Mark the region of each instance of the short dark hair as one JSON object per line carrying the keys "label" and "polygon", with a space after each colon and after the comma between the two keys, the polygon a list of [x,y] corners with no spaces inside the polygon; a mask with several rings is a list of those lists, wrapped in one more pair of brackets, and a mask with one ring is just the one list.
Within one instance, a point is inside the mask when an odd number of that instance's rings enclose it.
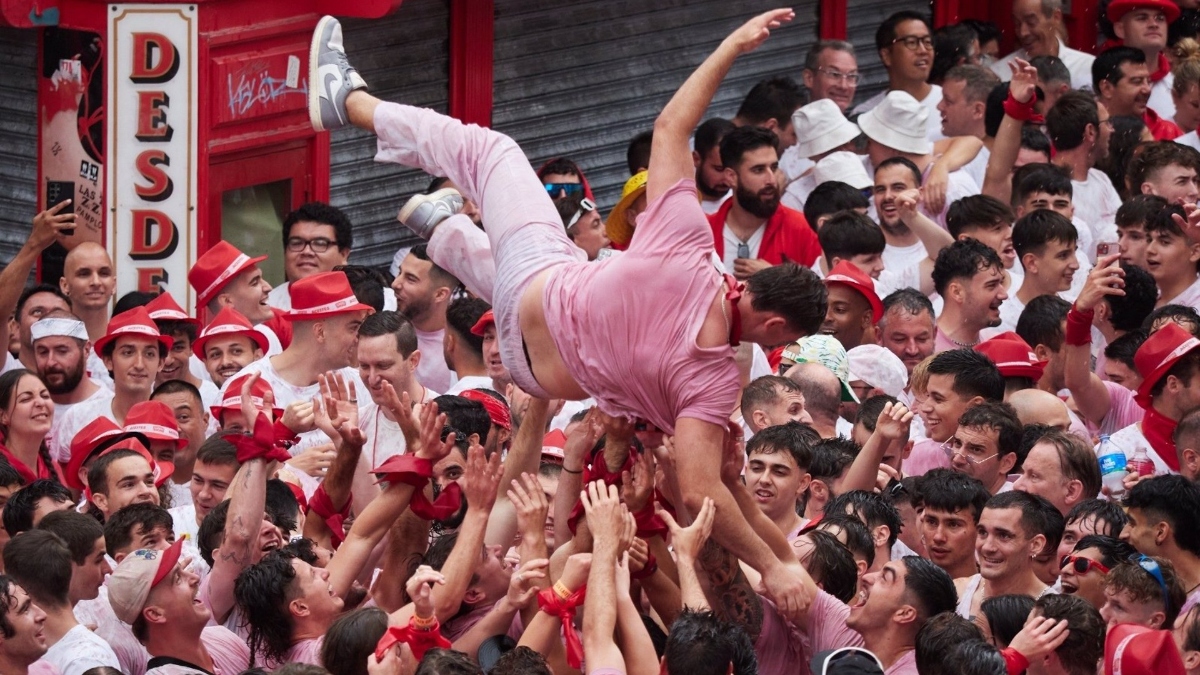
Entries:
{"label": "short dark hair", "polygon": [[358,337],[376,337],[388,335],[394,335],[396,340],[396,348],[402,358],[408,358],[418,347],[418,341],[416,336],[415,329],[410,320],[398,312],[385,310],[373,313],[365,318],[359,328]]}
{"label": "short dark hair", "polygon": [[816,230],[818,220],[822,217],[842,211],[856,209],[869,209],[870,203],[863,191],[841,181],[826,181],[813,188],[805,202],[803,212],[810,227]]}
{"label": "short dark hair", "polygon": [[1042,83],[1057,82],[1061,82],[1070,84],[1072,80],[1070,71],[1060,57],[1049,55],[1034,56],[1029,63],[1037,70],[1038,78]]}
{"label": "short dark hair", "polygon": [[73,562],[77,565],[85,564],[97,541],[105,536],[104,530],[96,520],[88,515],[71,510],[49,512],[40,522],[36,529],[44,530],[54,533],[67,545]]}
{"label": "short dark hair", "polygon": [[855,424],[862,424],[866,430],[873,433],[875,430],[878,418],[888,403],[895,403],[899,400],[889,395],[879,394],[862,401],[859,405],[857,413],[854,420]]}
{"label": "short dark hair", "polygon": [[1003,401],[1005,386],[1004,379],[996,365],[986,356],[972,349],[963,348],[938,352],[929,363],[927,372],[931,375],[950,375],[954,378],[952,390],[965,400],[978,396],[988,401]]}
{"label": "short dark hair", "polygon": [[334,271],[340,271],[344,273],[355,297],[360,302],[369,306],[376,312],[383,311],[385,304],[385,296],[384,289],[390,286],[390,279],[378,269],[365,265],[346,264],[333,266]]}
{"label": "short dark hair", "polygon": [[323,640],[320,653],[321,663],[341,675],[368,675],[367,658],[372,655],[378,642],[387,630],[388,615],[378,607],[365,607],[346,612],[334,620],[328,629]]}
{"label": "short dark hair", "polygon": [[945,80],[951,79],[950,74],[953,70],[966,67],[982,69],[995,80],[999,79],[988,69],[964,63],[969,59],[972,44],[978,39],[972,27],[962,24],[953,24],[936,28],[933,32],[934,46],[934,56],[928,79],[931,83],[944,84]]}
{"label": "short dark hair", "polygon": [[1126,46],[1117,46],[1105,50],[1095,57],[1091,67],[1093,90],[1098,96],[1101,90],[1101,83],[1106,81],[1115,86],[1123,79],[1122,65],[1127,64],[1142,65],[1146,64],[1146,56],[1142,50]]}
{"label": "short dark hair", "polygon": [[876,175],[883,170],[893,166],[902,166],[909,170],[914,180],[916,187],[921,187],[923,180],[921,170],[913,161],[905,157],[896,156],[885,160],[875,167],[874,174]]}
{"label": "short dark hair", "polygon": [[1127,561],[1132,557],[1137,555],[1137,551],[1131,544],[1111,536],[1093,535],[1082,536],[1074,545],[1072,551],[1077,552],[1092,548],[1097,549],[1101,555],[1100,562],[1111,569],[1121,562]]}
{"label": "short dark hair", "polygon": [[815,582],[821,585],[822,589],[847,604],[856,595],[858,583],[857,566],[850,550],[831,534],[819,530],[815,530],[807,533],[814,545],[814,549],[807,565],[807,570]]}
{"label": "short dark hair", "polygon": [[724,167],[736,170],[741,164],[745,153],[765,147],[769,147],[779,151],[779,140],[777,135],[771,130],[751,125],[745,125],[729,131],[720,141],[720,154],[722,163]]}
{"label": "short dark hair", "polygon": [[752,307],[757,311],[779,314],[787,323],[790,328],[806,335],[816,334],[825,318],[827,307],[827,292],[824,284],[811,269],[799,265],[791,261],[768,267],[753,274],[747,282],[747,289],[752,297]]}
{"label": "short dark hair", "polygon": [[845,546],[850,552],[852,556],[857,555],[862,556],[869,568],[874,565],[875,555],[874,543],[870,531],[865,523],[857,517],[844,513],[836,513],[826,512],[810,529],[817,531],[826,532],[835,527],[841,529],[846,538]]}
{"label": "short dark hair", "polygon": [[53,532],[39,528],[20,533],[7,543],[3,552],[5,573],[16,581],[33,599],[36,604],[44,604],[54,607],[60,607],[69,604],[69,592],[72,575],[71,553],[65,542]]}
{"label": "short dark hair", "polygon": [[925,24],[927,28],[932,26],[929,15],[909,10],[903,10],[894,13],[887,17],[880,25],[875,34],[875,43],[877,50],[881,51],[892,46],[897,37],[896,32],[899,24],[908,21],[919,21]]}
{"label": "short dark hair", "polygon": [[1022,463],[1024,458],[1020,456],[1021,438],[1023,427],[1015,410],[1006,402],[989,400],[969,408],[963,413],[958,421],[959,428],[985,427],[997,433],[997,450],[1001,456],[1011,453],[1018,453],[1018,464]]}
{"label": "short dark hair", "polygon": [[19,533],[33,529],[33,515],[38,502],[44,498],[49,498],[57,503],[72,503],[73,499],[70,491],[58,482],[50,479],[38,479],[12,494],[3,508],[3,526],[10,537],[14,537]]}
{"label": "short dark hair", "polygon": [[1133,360],[1136,352],[1148,337],[1148,333],[1143,329],[1137,328],[1118,337],[1105,347],[1104,352],[1106,359],[1122,363],[1132,370],[1136,371],[1136,365]]}
{"label": "short dark hair", "polygon": [[670,627],[663,662],[667,675],[724,675],[732,670],[733,675],[752,675],[757,672],[756,659],[753,643],[739,624],[722,621],[711,611],[696,611],[685,607]]}
{"label": "short dark hair", "polygon": [[1064,195],[1073,198],[1073,186],[1070,175],[1062,168],[1052,164],[1040,163],[1029,163],[1015,170],[1012,177],[1012,204],[1017,205],[1022,203],[1031,195],[1035,193],[1043,193],[1055,196]]}
{"label": "short dark hair", "polygon": [[801,391],[799,385],[791,379],[776,375],[764,375],[753,380],[742,390],[741,407],[744,418],[749,418],[752,412],[762,406],[774,402],[779,398],[781,389],[784,393],[796,393]]}
{"label": "short dark hair", "polygon": [[928,619],[917,633],[915,644],[915,656],[918,672],[922,675],[956,675],[960,672],[956,661],[952,667],[946,658],[956,645],[974,640],[982,640],[983,634],[979,627],[973,622],[951,611],[940,613]]}
{"label": "short dark hair", "polygon": [[441,267],[428,256],[427,244],[421,243],[411,248],[409,253],[419,260],[430,262],[431,266],[430,273],[430,277],[435,287],[444,287],[448,288],[452,291],[456,290],[461,286],[461,282],[448,271]]}
{"label": "short dark hair", "polygon": [[545,657],[527,646],[517,646],[503,654],[488,672],[488,675],[552,675],[552,671],[546,661]]}
{"label": "short dark hair", "polygon": [[956,279],[969,280],[982,271],[991,268],[1003,271],[1003,263],[994,249],[974,239],[966,238],[954,242],[940,251],[935,261],[932,277],[936,291],[944,296],[949,284]]}
{"label": "short dark hair", "polygon": [[8,487],[15,486],[20,487],[24,485],[24,478],[17,469],[7,462],[0,462],[0,487]]}
{"label": "short dark hair", "polygon": [[25,305],[33,295],[44,293],[53,295],[64,301],[68,307],[72,306],[70,300],[57,285],[53,285],[46,283],[39,283],[22,291],[18,298],[15,310],[15,316],[20,317],[23,311]]}
{"label": "short dark hair", "polygon": [[1055,353],[1060,349],[1064,340],[1063,323],[1072,304],[1055,295],[1042,295],[1032,299],[1022,311],[1016,327],[1016,332],[1032,349],[1042,344]]}
{"label": "short dark hair", "polygon": [[138,291],[131,291],[118,298],[114,305],[112,316],[116,316],[129,310],[144,306],[155,299],[158,294],[154,293]]}
{"label": "short dark hair", "polygon": [[1119,265],[1124,272],[1124,296],[1106,296],[1106,300],[1111,310],[1110,320],[1115,330],[1124,331],[1128,334],[1139,329],[1145,319],[1153,310],[1158,290],[1154,279],[1145,269],[1122,261]]}
{"label": "short dark hair", "polygon": [[695,131],[694,140],[694,149],[701,157],[705,157],[715,147],[719,147],[723,138],[730,132],[737,128],[731,121],[720,117],[713,117],[700,124]]}
{"label": "short dark hair", "polygon": [[1120,535],[1128,521],[1128,517],[1118,502],[1096,498],[1090,498],[1079,502],[1073,506],[1066,516],[1064,524],[1080,521],[1089,517],[1094,517],[1096,521],[1104,523],[1108,526],[1096,534],[1104,535],[1115,538]]}
{"label": "short dark hair", "polygon": [[900,558],[906,567],[905,590],[918,609],[918,628],[935,615],[945,612],[953,612],[957,604],[957,594],[953,580],[946,571],[929,560],[913,555]]}
{"label": "short dark hair", "polygon": [[547,175],[554,174],[578,176],[583,182],[584,174],[576,162],[567,157],[561,156],[548,160],[536,173],[541,180]]}
{"label": "short dark hair", "polygon": [[1124,201],[1116,212],[1115,221],[1117,226],[1123,228],[1138,226],[1143,227],[1158,213],[1168,206],[1168,201],[1159,195],[1137,194]]}
{"label": "short dark hair", "polygon": [[848,260],[857,255],[882,254],[886,246],[885,236],[879,226],[867,216],[852,210],[837,212],[830,217],[818,234],[818,239],[827,262],[832,266],[832,259],[836,257]]}
{"label": "short dark hair", "polygon": [[140,526],[143,532],[149,532],[161,526],[168,532],[173,532],[173,518],[167,509],[150,503],[136,503],[125,506],[111,515],[104,524],[103,532],[107,552],[112,558],[119,551],[133,543],[134,529]]}
{"label": "short dark hair", "polygon": [[413,675],[485,675],[477,663],[463,652],[451,649],[434,648],[426,652],[425,657],[419,662]]}
{"label": "short dark hair", "polygon": [[[807,102],[807,97],[802,87],[792,77],[778,76],[759,81],[749,91],[738,109],[736,116],[750,125],[764,124],[769,120],[774,119],[781,129],[791,124],[791,116],[796,110]],[[723,164],[730,165],[723,159]]]}
{"label": "short dark hair", "polygon": [[956,672],[960,675],[1003,675],[1007,673],[1006,659],[999,649],[991,643],[981,639],[970,639],[958,643],[949,650],[949,657],[945,662],[955,664]]}
{"label": "short dark hair", "polygon": [[1195,149],[1172,141],[1144,143],[1140,151],[1131,160],[1126,174],[1128,183],[1134,193],[1140,193],[1142,184],[1153,179],[1156,173],[1169,166],[1174,165],[1195,169],[1197,168],[1197,153]]}
{"label": "short dark hair", "polygon": [[1147,234],[1158,232],[1164,232],[1179,237],[1184,236],[1184,232],[1176,222],[1173,216],[1178,216],[1186,219],[1186,215],[1182,207],[1176,204],[1170,204],[1145,223],[1145,230]]}
{"label": "short dark hair", "polygon": [[653,135],[653,129],[637,133],[630,141],[627,147],[626,158],[628,171],[631,176],[643,168],[648,168],[651,154]]}
{"label": "short dark hair", "polygon": [[295,494],[282,480],[274,478],[266,481],[266,488],[265,511],[270,517],[272,522],[286,534],[298,530],[299,504]]}
{"label": "short dark hair", "polygon": [[858,451],[851,452],[851,448],[857,450],[858,446],[848,439],[840,438],[823,439],[812,447],[812,461],[809,467],[809,473],[813,480],[829,481],[839,477],[852,463]]}
{"label": "short dark hair", "polygon": [[1041,513],[1039,533],[1043,535],[1046,540],[1038,556],[1048,555],[1053,558],[1061,541],[1065,527],[1065,518],[1059,509],[1046,499],[1042,499],[1037,502]]}
{"label": "short dark hair", "polygon": [[1057,212],[1047,209],[1038,209],[1027,213],[1016,221],[1013,228],[1012,239],[1013,246],[1020,258],[1027,253],[1032,253],[1037,256],[1043,255],[1047,246],[1051,241],[1073,246],[1078,240],[1078,231],[1069,219]]}
{"label": "short dark hair", "polygon": [[990,498],[987,488],[979,480],[950,469],[938,468],[918,477],[917,488],[918,495],[925,509],[934,509],[948,513],[969,512],[973,520],[977,523],[985,505]]}
{"label": "short dark hair", "polygon": [[230,500],[226,498],[210,510],[200,523],[197,533],[197,547],[200,552],[201,556],[210,567],[214,564],[213,552],[223,544],[225,525],[227,519]]}
{"label": "short dark hair", "polygon": [[1050,140],[1040,127],[1028,124],[1022,127],[1021,134],[1020,148],[1045,154],[1048,160],[1050,159],[1052,146]]}
{"label": "short dark hair", "polygon": [[946,213],[946,223],[951,236],[956,239],[967,231],[988,227],[1000,223],[1012,223],[1015,218],[1012,208],[994,197],[980,194],[966,196],[951,203]]}
{"label": "short dark hair", "polygon": [[454,395],[442,395],[434,399],[440,413],[447,414],[447,424],[452,430],[460,432],[468,436],[478,434],[480,444],[485,444],[491,427],[491,420],[486,409],[481,402]]}
{"label": "short dark hair", "polygon": [[1019,594],[1009,594],[987,598],[981,604],[981,613],[987,620],[993,638],[1000,645],[1007,647],[1012,640],[1023,628],[1034,605],[1034,600],[1031,596]]}
{"label": "short dark hair", "polygon": [[250,647],[252,666],[257,655],[270,662],[284,662],[291,643],[294,621],[287,607],[291,587],[296,578],[296,573],[292,563],[293,557],[284,551],[277,550],[266,554],[260,561],[247,567],[237,576],[234,586],[234,594],[238,607],[241,611],[249,631],[247,642]]}
{"label": "short dark hair", "polygon": [[1195,335],[1200,336],[1200,313],[1195,309],[1187,305],[1169,304],[1154,309],[1143,322],[1141,328],[1148,331],[1161,319],[1165,318],[1177,323],[1184,322],[1192,324],[1193,328],[1189,329],[1183,326],[1187,330]]}
{"label": "short dark hair", "polygon": [[795,421],[765,428],[754,435],[746,444],[747,457],[754,453],[771,454],[787,450],[801,472],[807,472],[812,462],[812,447],[821,437],[808,425]]}
{"label": "short dark hair", "polygon": [[1124,561],[1111,569],[1105,580],[1105,587],[1119,591],[1127,591],[1135,602],[1160,604],[1165,614],[1164,620],[1157,628],[1171,628],[1181,608],[1186,600],[1187,594],[1175,566],[1166,558],[1154,556],[1146,556],[1158,565],[1164,584],[1160,587],[1156,576],[1150,575],[1140,565],[1140,558]]}
{"label": "short dark hair", "polygon": [[1027,539],[1039,534],[1044,535],[1049,528],[1045,518],[1050,509],[1054,509],[1053,505],[1042,496],[1015,490],[998,493],[989,498],[984,508],[995,510],[1016,509],[1021,511],[1020,524]]}
{"label": "short dark hair", "polygon": [[483,337],[472,334],[471,329],[491,307],[487,302],[478,298],[464,297],[453,300],[446,309],[446,327],[454,332],[455,337],[463,341],[475,355],[482,356],[483,346]]}
{"label": "short dark hair", "polygon": [[337,246],[340,250],[352,249],[353,241],[353,228],[347,215],[336,207],[326,203],[314,201],[304,204],[286,216],[282,225],[282,239],[285,250],[293,227],[298,222],[307,221],[330,226],[334,229]]}
{"label": "short dark hair", "polygon": [[1085,600],[1076,595],[1048,594],[1035,599],[1035,610],[1040,610],[1042,616],[1055,620],[1065,619],[1068,623],[1067,639],[1054,651],[1065,671],[1071,675],[1094,675],[1098,662],[1104,657],[1104,644],[1106,632],[1106,624],[1098,610]]}
{"label": "short dark hair", "polygon": [[915,315],[927,313],[932,320],[936,318],[934,308],[928,296],[913,288],[903,288],[892,292],[882,299],[884,317],[881,321],[886,321],[886,317],[893,309],[898,308],[909,314]]}
{"label": "short dark hair", "polygon": [[1130,511],[1137,509],[1147,516],[1169,524],[1177,546],[1193,555],[1200,555],[1200,486],[1179,475],[1163,475],[1140,481],[1126,494],[1125,505]]}
{"label": "short dark hair", "polygon": [[87,476],[88,487],[93,494],[107,495],[109,490],[107,471],[112,464],[122,459],[133,457],[144,457],[144,455],[129,449],[119,449],[100,455],[89,468]]}
{"label": "short dark hair", "polygon": [[1091,92],[1072,90],[1063,94],[1046,114],[1046,131],[1054,147],[1060,151],[1078,148],[1083,142],[1087,124],[1098,130],[1100,124],[1097,103]]}
{"label": "short dark hair", "polygon": [[204,411],[204,400],[198,388],[185,380],[175,379],[171,379],[163,382],[155,387],[149,399],[156,400],[159,396],[182,393],[191,396],[198,405],[197,412],[202,415]]}
{"label": "short dark hair", "polygon": [[189,343],[195,342],[199,333],[199,329],[197,325],[191,322],[182,320],[160,319],[155,319],[154,322],[160,334],[171,337],[177,342],[181,336],[186,338]]}
{"label": "short dark hair", "polygon": [[861,490],[850,490],[831,499],[825,507],[826,513],[846,513],[851,514],[863,521],[869,528],[873,529],[884,525],[889,528],[888,547],[894,545],[903,526],[903,521],[897,509],[882,494]]}
{"label": "short dark hair", "polygon": [[215,466],[227,466],[240,467],[237,457],[237,448],[230,439],[235,439],[243,435],[237,432],[229,431],[222,431],[207,438],[196,451],[196,461]]}

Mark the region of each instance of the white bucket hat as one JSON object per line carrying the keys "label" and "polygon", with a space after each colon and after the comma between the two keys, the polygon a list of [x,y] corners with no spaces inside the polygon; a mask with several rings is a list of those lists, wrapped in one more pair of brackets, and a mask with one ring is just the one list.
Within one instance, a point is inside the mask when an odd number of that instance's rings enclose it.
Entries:
{"label": "white bucket hat", "polygon": [[893,397],[899,398],[908,383],[907,369],[902,360],[889,350],[879,345],[867,344],[855,347],[847,352],[850,381],[859,380],[874,387]]}
{"label": "white bucket hat", "polygon": [[816,185],[831,181],[840,181],[860,190],[872,187],[874,183],[865,168],[861,157],[851,152],[845,151],[839,151],[828,155],[816,163],[813,173],[813,177]]}
{"label": "white bucket hat", "polygon": [[793,127],[798,140],[796,144],[797,153],[801,156],[807,158],[829,152],[857,138],[861,132],[854,124],[848,121],[835,103],[829,99],[819,99],[796,110],[792,116]]}
{"label": "white bucket hat", "polygon": [[932,153],[932,143],[927,139],[928,109],[906,92],[895,90],[889,92],[880,104],[858,118],[858,126],[871,140],[903,153],[922,155]]}

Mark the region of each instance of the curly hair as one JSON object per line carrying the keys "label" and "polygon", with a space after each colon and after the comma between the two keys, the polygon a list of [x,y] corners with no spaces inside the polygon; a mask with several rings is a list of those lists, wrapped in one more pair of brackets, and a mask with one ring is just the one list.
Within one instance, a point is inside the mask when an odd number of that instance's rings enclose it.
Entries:
{"label": "curly hair", "polygon": [[296,575],[292,562],[293,556],[286,551],[276,550],[264,556],[262,560],[243,570],[235,581],[234,594],[237,605],[243,615],[249,630],[248,637],[252,667],[258,655],[268,662],[278,663],[285,660],[291,646],[294,621],[286,605],[295,593],[293,585]]}

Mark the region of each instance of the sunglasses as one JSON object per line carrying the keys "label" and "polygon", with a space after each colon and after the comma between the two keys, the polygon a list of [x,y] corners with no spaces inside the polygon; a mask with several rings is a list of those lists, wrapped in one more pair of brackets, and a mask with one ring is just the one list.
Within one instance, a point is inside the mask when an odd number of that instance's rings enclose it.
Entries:
{"label": "sunglasses", "polygon": [[578,183],[545,183],[544,186],[548,194],[554,196],[564,192],[567,195],[573,195],[582,192],[582,184]]}
{"label": "sunglasses", "polygon": [[1165,605],[1169,607],[1170,603],[1169,592],[1159,563],[1153,559],[1143,554],[1139,554],[1136,558],[1131,559],[1131,562],[1135,562],[1155,579],[1161,591]]}
{"label": "sunglasses", "polygon": [[1089,570],[1094,569],[1103,575],[1107,575],[1110,571],[1108,567],[1096,561],[1082,556],[1066,555],[1061,559],[1060,569],[1066,570],[1070,565],[1075,574],[1082,575],[1087,574]]}

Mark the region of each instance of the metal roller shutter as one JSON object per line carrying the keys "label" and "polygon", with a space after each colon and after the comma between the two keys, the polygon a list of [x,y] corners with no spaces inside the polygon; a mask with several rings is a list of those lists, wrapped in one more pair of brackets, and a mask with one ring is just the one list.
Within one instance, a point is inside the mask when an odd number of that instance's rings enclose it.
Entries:
{"label": "metal roller shutter", "polygon": [[931,17],[932,9],[930,0],[849,0],[847,9],[848,41],[855,45],[860,75],[860,81],[857,89],[855,105],[866,100],[887,87],[888,77],[875,46],[875,33],[882,22],[893,13],[904,10],[916,11]]}
{"label": "metal roller shutter", "polygon": [[[448,43],[449,17],[447,0],[406,0],[399,11],[381,20],[343,19],[344,40],[349,57],[369,84],[371,92],[382,99],[446,111],[448,95]],[[346,212],[354,226],[355,243],[352,255],[352,263],[386,267],[399,247],[414,238],[396,220],[396,215],[405,198],[426,188],[430,177],[418,170],[375,162],[376,141],[373,135],[352,128],[333,131],[331,142],[331,202]]]}
{"label": "metal roller shutter", "polygon": [[[564,6],[556,0],[496,0],[495,57],[493,127],[515,138],[535,165],[557,156],[569,156],[583,168],[604,212],[616,203],[628,174],[625,155],[628,142],[635,134],[650,129],[656,116],[682,82],[731,31],[755,13],[775,7],[780,3],[767,0],[732,2],[725,0],[592,0]],[[707,114],[731,117],[752,84],[768,76],[788,75],[799,81],[805,53],[817,37],[817,0],[805,0],[793,4],[798,17],[751,54],[740,57],[718,92]]]}
{"label": "metal roller shutter", "polygon": [[0,266],[11,260],[29,235],[32,217],[36,212],[37,190],[37,81],[36,77],[37,51],[37,31],[8,28],[0,28],[0,99],[0,118],[5,122],[0,127]]}

